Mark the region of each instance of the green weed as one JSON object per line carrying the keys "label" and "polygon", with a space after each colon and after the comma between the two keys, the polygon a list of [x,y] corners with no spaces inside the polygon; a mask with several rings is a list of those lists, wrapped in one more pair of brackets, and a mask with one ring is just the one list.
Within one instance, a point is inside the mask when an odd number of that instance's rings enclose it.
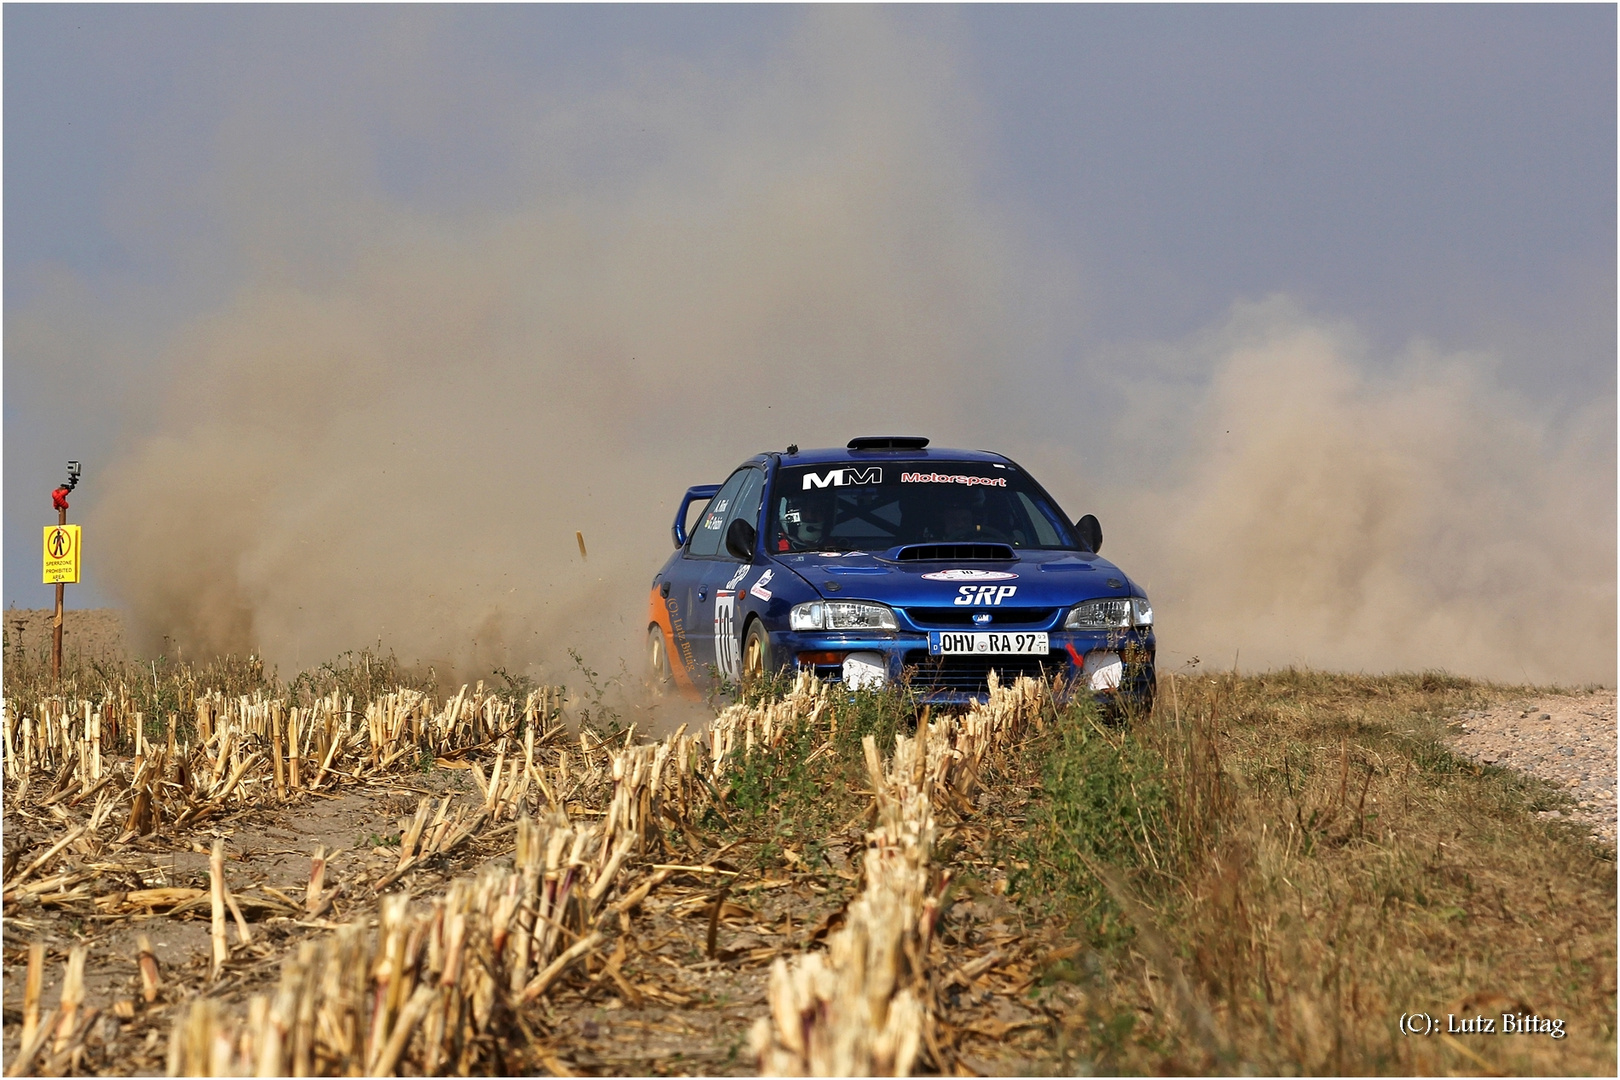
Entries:
{"label": "green weed", "polygon": [[600,673],[589,666],[580,652],[573,648],[568,648],[568,654],[584,680],[586,685],[577,715],[580,725],[605,741],[623,733],[625,728],[621,715],[607,700],[609,692],[613,686],[627,679],[627,672],[604,681]]}
{"label": "green weed", "polygon": [[1045,748],[1040,793],[1010,879],[1010,889],[1031,897],[1046,897],[1078,918],[1095,934],[1122,931],[1117,911],[1093,868],[1100,863],[1131,871],[1165,872],[1173,851],[1170,842],[1170,802],[1164,758],[1129,730],[1114,732],[1104,727],[1095,706],[1085,701],[1060,713],[1055,736]]}

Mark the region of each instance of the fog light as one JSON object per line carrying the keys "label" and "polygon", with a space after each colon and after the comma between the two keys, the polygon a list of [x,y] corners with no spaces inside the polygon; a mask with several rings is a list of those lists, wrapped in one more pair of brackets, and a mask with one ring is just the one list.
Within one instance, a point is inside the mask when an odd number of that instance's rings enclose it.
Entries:
{"label": "fog light", "polygon": [[1090,689],[1094,691],[1111,690],[1117,689],[1122,681],[1123,663],[1119,653],[1110,651],[1094,651],[1086,654],[1082,674],[1087,678]]}
{"label": "fog light", "polygon": [[878,652],[853,652],[846,656],[843,663],[843,683],[851,689],[880,689],[885,685],[887,676],[887,664],[885,654]]}

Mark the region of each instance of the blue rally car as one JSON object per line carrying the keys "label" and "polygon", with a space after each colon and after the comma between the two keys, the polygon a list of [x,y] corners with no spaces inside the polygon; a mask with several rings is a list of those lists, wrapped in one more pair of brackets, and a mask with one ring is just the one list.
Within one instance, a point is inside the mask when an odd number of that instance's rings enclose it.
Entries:
{"label": "blue rally car", "polygon": [[[738,682],[781,668],[804,668],[853,688],[906,683],[921,702],[944,704],[983,700],[992,669],[1006,682],[1022,675],[1061,676],[1063,687],[1121,705],[1152,706],[1155,642],[1149,598],[1121,569],[1100,557],[1101,528],[1090,514],[1072,525],[1048,494],[1012,460],[990,452],[930,449],[926,437],[854,438],[846,448],[761,454],[743,463],[723,484],[692,487],[681,501],[672,530],[676,551],[652,582],[648,620],[648,663],[652,679],[698,694],[718,677]],[[686,526],[691,505],[707,503],[689,535]]]}

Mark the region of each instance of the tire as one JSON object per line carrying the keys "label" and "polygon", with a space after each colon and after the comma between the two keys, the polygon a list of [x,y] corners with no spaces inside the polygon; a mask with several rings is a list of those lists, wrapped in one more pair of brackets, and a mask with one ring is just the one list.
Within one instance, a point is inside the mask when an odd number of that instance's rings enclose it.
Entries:
{"label": "tire", "polygon": [[742,682],[748,683],[774,673],[774,666],[769,638],[760,621],[756,619],[749,624],[744,637],[741,658]]}
{"label": "tire", "polygon": [[646,675],[649,683],[654,690],[661,691],[670,687],[673,682],[667,646],[661,629],[655,625],[649,628],[647,639],[647,654]]}

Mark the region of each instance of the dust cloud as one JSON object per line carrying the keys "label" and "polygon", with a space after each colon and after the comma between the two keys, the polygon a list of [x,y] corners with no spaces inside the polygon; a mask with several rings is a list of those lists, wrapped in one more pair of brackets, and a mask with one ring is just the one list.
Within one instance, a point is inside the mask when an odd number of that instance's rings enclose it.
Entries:
{"label": "dust cloud", "polygon": [[[244,105],[233,118],[210,183],[245,272],[222,301],[175,327],[161,368],[170,388],[156,414],[133,426],[92,513],[112,584],[144,645],[198,653],[257,650],[285,673],[370,645],[434,665],[448,677],[569,675],[577,651],[607,676],[638,663],[650,578],[669,551],[669,518],[686,485],[719,481],[746,455],[787,444],[838,445],[856,433],[918,431],[942,444],[1002,447],[1026,462],[1072,513],[1099,512],[1114,556],[1153,593],[1166,661],[1257,667],[1283,662],[1354,668],[1442,667],[1479,676],[1614,681],[1614,414],[1542,416],[1497,389],[1478,359],[1411,354],[1375,363],[1345,328],[1325,325],[1281,301],[1245,306],[1195,341],[1074,356],[1075,275],[981,201],[974,164],[984,151],[949,45],[902,35],[871,12],[813,13],[790,44],[748,76],[654,78],[585,100],[525,101],[532,181],[487,210],[436,211],[386,194],[339,116],[313,136]],[[615,139],[632,129],[642,150],[615,156]]]}
{"label": "dust cloud", "polygon": [[1558,416],[1498,387],[1481,357],[1445,356],[1419,346],[1396,358],[1373,358],[1351,329],[1310,319],[1285,300],[1240,306],[1226,324],[1185,345],[1181,362],[1211,375],[1189,405],[1183,393],[1141,394],[1131,425],[1162,432],[1179,425],[1181,444],[1165,469],[1107,493],[1118,512],[1114,540],[1165,615],[1161,658],[1173,669],[1189,663],[1254,670],[1293,664],[1371,671],[1445,669],[1504,682],[1614,682],[1616,641],[1614,409],[1608,401]]}
{"label": "dust cloud", "polygon": [[1004,238],[976,205],[956,99],[938,46],[901,40],[870,16],[849,12],[808,19],[797,39],[745,84],[644,85],[588,102],[534,103],[536,139],[601,157],[582,132],[652,128],[660,152],[610,183],[551,166],[502,211],[430,213],[384,197],[346,160],[320,166],[330,185],[288,175],[311,167],[307,152],[283,162],[284,132],[243,113],[217,170],[251,276],[228,301],[177,330],[165,365],[173,382],[158,423],[131,443],[103,479],[108,495],[94,513],[113,584],[148,649],[165,640],[191,654],[258,649],[285,672],[370,644],[454,673],[568,672],[576,649],[609,675],[641,650],[649,581],[668,552],[672,510],[687,485],[721,481],[741,459],[763,448],[846,440],[853,431],[954,427],[964,377],[978,364],[1019,351],[1017,272]]}

